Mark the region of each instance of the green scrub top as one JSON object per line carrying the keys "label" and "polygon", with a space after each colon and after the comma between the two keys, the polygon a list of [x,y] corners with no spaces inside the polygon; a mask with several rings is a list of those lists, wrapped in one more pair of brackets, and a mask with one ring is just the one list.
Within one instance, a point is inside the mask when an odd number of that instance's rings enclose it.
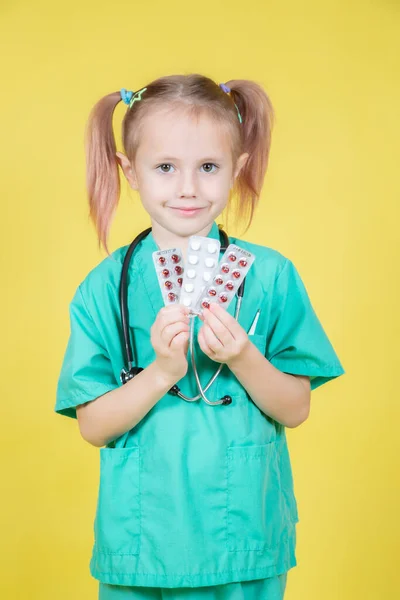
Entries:
{"label": "green scrub top", "polygon": [[[93,577],[104,583],[129,586],[176,587],[208,586],[277,576],[295,566],[296,526],[298,516],[285,428],[260,410],[228,367],[224,365],[219,376],[205,394],[212,401],[227,394],[232,397],[232,404],[211,406],[202,401],[188,402],[167,392],[135,427],[99,450],[100,476],[90,571]],[[247,275],[239,322],[247,333],[258,309],[260,313],[255,333],[248,337],[275,367],[287,373],[310,376],[312,390],[345,372],[312,306],[305,287],[293,262],[271,248],[230,237],[230,241],[255,254],[256,258]],[[94,268],[79,285],[70,304],[70,335],[58,381],[55,412],[76,419],[76,406],[91,401],[121,385],[120,372],[125,363],[119,304],[119,286],[122,264],[128,245],[118,249]],[[151,232],[137,247],[130,264],[128,294],[129,322],[139,366],[144,368],[154,361],[155,353],[150,342],[150,329],[159,311],[164,305],[151,254],[158,248]],[[204,387],[219,366],[200,350],[195,334],[194,344],[200,379]],[[183,393],[191,397],[199,394],[189,360],[188,373],[177,383]],[[219,239],[219,227],[215,221],[207,237]],[[227,310],[233,316],[237,300],[235,296]],[[202,321],[195,319],[195,333]]]}

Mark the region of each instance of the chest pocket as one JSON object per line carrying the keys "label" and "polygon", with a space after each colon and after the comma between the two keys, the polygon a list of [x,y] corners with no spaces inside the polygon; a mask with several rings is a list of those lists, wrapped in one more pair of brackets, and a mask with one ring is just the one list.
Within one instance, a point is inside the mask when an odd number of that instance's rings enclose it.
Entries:
{"label": "chest pocket", "polygon": [[265,356],[266,344],[267,335],[265,334],[251,334],[253,335],[248,335],[249,340],[259,349],[261,353]]}
{"label": "chest pocket", "polygon": [[[230,370],[228,366],[224,365],[219,375],[216,383],[217,387],[216,393],[219,398],[225,395],[230,395],[233,401],[243,399],[248,400],[248,396],[246,390],[237,378]],[[261,353],[265,356],[267,339],[267,335],[263,333],[264,334],[256,334],[248,335],[249,340],[256,346]]]}

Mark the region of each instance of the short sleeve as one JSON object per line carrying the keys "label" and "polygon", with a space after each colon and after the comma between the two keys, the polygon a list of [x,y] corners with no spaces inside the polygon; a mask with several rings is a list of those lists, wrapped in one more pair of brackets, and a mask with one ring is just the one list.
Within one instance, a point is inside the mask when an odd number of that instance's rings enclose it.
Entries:
{"label": "short sleeve", "polygon": [[295,266],[291,260],[287,259],[278,276],[275,285],[267,343],[266,357],[275,367],[284,372],[297,375],[309,375],[312,390],[333,379],[345,373],[337,355],[324,330],[312,306],[306,289]]}
{"label": "short sleeve", "polygon": [[111,362],[103,343],[100,333],[87,309],[80,286],[79,286],[70,304],[69,310],[70,318],[70,335],[67,345],[57,385],[56,396],[55,412],[62,415],[77,419],[76,406],[93,400],[107,392],[119,386],[113,372]]}

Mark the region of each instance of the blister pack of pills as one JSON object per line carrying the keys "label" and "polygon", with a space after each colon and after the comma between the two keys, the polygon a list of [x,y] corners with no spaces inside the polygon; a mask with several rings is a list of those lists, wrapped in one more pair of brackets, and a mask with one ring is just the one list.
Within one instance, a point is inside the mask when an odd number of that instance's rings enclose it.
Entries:
{"label": "blister pack of pills", "polygon": [[166,306],[174,303],[178,303],[180,298],[182,284],[185,270],[182,252],[179,248],[170,248],[172,249],[159,250],[152,253],[154,263],[163,299]]}
{"label": "blister pack of pills", "polygon": [[201,313],[204,308],[209,308],[211,303],[217,303],[225,309],[227,309],[237,290],[246,276],[255,259],[255,255],[241,248],[235,244],[230,244],[227,248],[216,268],[212,274],[210,283],[206,285],[193,308],[196,313]]}
{"label": "blister pack of pills", "polygon": [[203,289],[211,280],[212,274],[218,264],[220,253],[220,241],[214,238],[193,235],[188,239],[187,257],[180,298],[179,302],[187,307],[192,309],[195,305]]}

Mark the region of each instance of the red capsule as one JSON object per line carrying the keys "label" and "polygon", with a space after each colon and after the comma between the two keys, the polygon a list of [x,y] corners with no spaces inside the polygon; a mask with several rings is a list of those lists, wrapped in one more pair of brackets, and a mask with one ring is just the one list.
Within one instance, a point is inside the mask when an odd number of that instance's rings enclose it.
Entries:
{"label": "red capsule", "polygon": [[179,275],[183,272],[183,267],[179,265],[178,265],[174,267],[174,271]]}
{"label": "red capsule", "polygon": [[217,292],[216,292],[215,288],[210,288],[208,291],[208,295],[213,296],[215,296]]}
{"label": "red capsule", "polygon": [[171,289],[173,287],[173,283],[170,281],[168,280],[164,282],[164,284],[167,289]]}
{"label": "red capsule", "polygon": [[210,307],[210,303],[206,300],[203,300],[201,304],[202,307],[204,308],[208,308]]}
{"label": "red capsule", "polygon": [[224,263],[221,267],[222,272],[224,273],[228,273],[229,271],[229,265],[225,263]]}
{"label": "red capsule", "polygon": [[232,272],[232,276],[237,279],[241,277],[241,275],[240,271],[236,270]]}
{"label": "red capsule", "polygon": [[169,301],[173,302],[175,301],[177,297],[175,293],[171,292],[169,292],[167,296]]}
{"label": "red capsule", "polygon": [[216,276],[218,277],[215,277],[214,281],[217,286],[218,284],[218,286],[223,284],[223,280],[220,276]]}
{"label": "red capsule", "polygon": [[165,257],[163,256],[159,256],[158,259],[158,263],[162,265],[164,265],[166,261]]}
{"label": "red capsule", "polygon": [[230,291],[232,291],[234,289],[234,285],[232,281],[228,281],[225,286],[225,290],[226,289]]}
{"label": "red capsule", "polygon": [[183,286],[182,285],[183,278],[181,277],[177,279],[177,282],[179,286]]}
{"label": "red capsule", "polygon": [[237,258],[235,254],[234,253],[230,253],[228,256],[228,260],[230,260],[232,262],[236,261],[236,257]]}
{"label": "red capsule", "polygon": [[238,263],[240,267],[246,267],[247,265],[248,264],[246,259],[245,258],[241,258],[243,259],[240,259]]}
{"label": "red capsule", "polygon": [[165,277],[169,277],[170,275],[170,271],[167,269],[163,269],[161,272],[162,276]]}
{"label": "red capsule", "polygon": [[228,297],[227,295],[222,293],[222,294],[219,295],[219,298],[220,302],[225,303],[226,301],[227,303]]}
{"label": "red capsule", "polygon": [[180,259],[179,255],[176,254],[172,254],[171,256],[171,260],[173,263],[177,263],[181,260]]}

